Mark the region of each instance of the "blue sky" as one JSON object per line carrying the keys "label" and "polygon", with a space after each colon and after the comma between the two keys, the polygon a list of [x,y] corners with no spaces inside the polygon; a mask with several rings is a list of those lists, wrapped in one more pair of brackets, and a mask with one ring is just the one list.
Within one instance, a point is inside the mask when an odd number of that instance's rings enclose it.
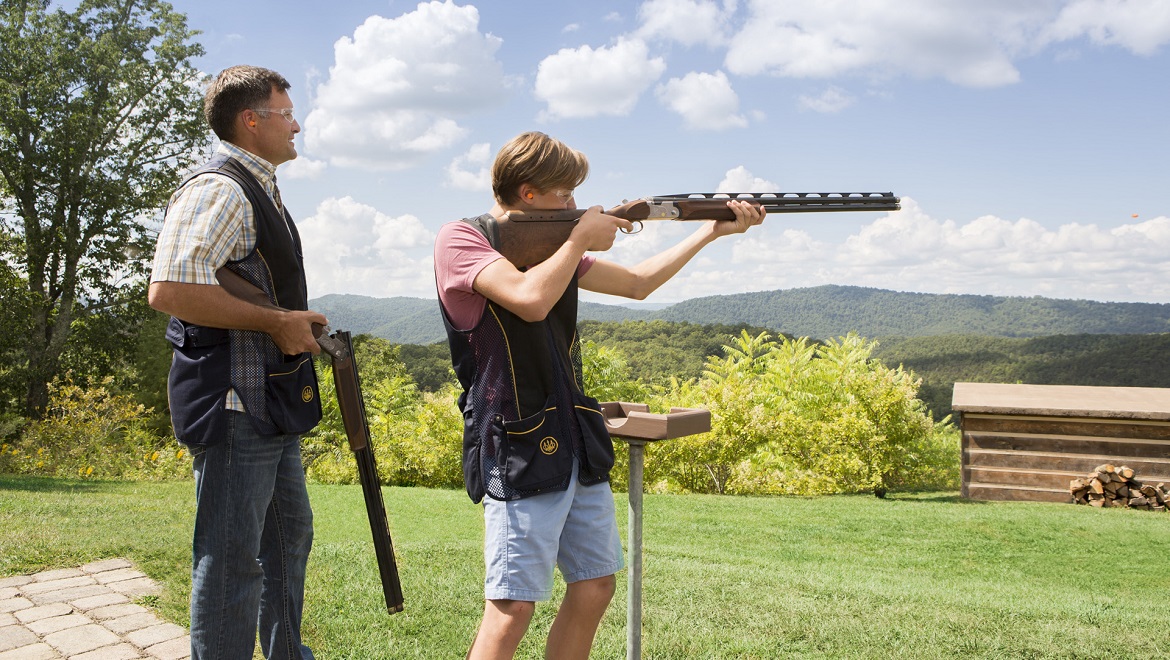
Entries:
{"label": "blue sky", "polygon": [[[1038,296],[1116,301],[1170,302],[1170,2],[1160,0],[657,0],[638,2],[412,2],[386,1],[239,3],[216,0],[178,0],[208,53],[195,63],[209,75],[240,62],[273,68],[287,76],[303,131],[298,139],[299,158],[278,170],[282,193],[305,237],[311,294],[434,297],[430,254],[434,234],[442,223],[487,211],[492,201],[486,170],[500,145],[524,130],[542,130],[587,153],[593,172],[577,194],[578,204],[611,206],[639,196],[706,191],[891,191],[903,198],[903,210],[892,213],[771,215],[758,231],[710,247],[648,301],[671,302],[704,295],[837,284],[919,292]],[[639,236],[621,237],[605,258],[633,264],[691,231],[684,223],[654,223]]]}

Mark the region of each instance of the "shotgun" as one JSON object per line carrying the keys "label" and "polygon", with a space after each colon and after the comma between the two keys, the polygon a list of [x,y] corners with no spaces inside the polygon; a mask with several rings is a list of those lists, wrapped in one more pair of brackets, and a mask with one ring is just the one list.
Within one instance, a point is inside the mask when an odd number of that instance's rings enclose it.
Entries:
{"label": "shotgun", "polygon": [[[349,445],[356,461],[370,526],[387,610],[392,614],[403,610],[404,602],[392,541],[389,533],[386,513],[369,430],[351,338],[348,332],[340,331],[330,334],[329,327],[313,323],[313,332],[323,351],[330,355],[338,403]],[[278,309],[262,290],[227,268],[220,268],[216,274],[217,280],[227,292],[251,304]]]}
{"label": "shotgun", "polygon": [[[625,219],[635,224],[635,229],[624,233],[634,234],[641,230],[643,221],[658,220],[692,221],[707,220],[734,220],[734,214],[725,204],[732,199],[746,201],[771,213],[894,211],[900,209],[900,199],[889,192],[878,193],[692,193],[649,197],[623,203],[608,210],[606,214]],[[488,218],[484,222],[489,244],[517,267],[533,265],[547,259],[566,241],[585,209],[566,209],[562,210],[525,212],[511,211],[501,218]]]}
{"label": "shotgun", "polygon": [[339,406],[350,448],[357,463],[359,480],[363,490],[368,518],[372,533],[385,602],[388,612],[392,614],[403,610],[404,602],[392,541],[389,533],[386,513],[365,410],[356,363],[354,359],[350,332],[338,331],[331,336],[343,345],[349,357],[345,359],[332,359],[332,365]]}

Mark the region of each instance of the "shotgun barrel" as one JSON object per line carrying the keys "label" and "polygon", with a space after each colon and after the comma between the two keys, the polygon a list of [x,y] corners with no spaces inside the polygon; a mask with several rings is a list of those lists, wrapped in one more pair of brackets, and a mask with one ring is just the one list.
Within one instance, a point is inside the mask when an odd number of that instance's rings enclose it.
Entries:
{"label": "shotgun barrel", "polygon": [[338,330],[331,336],[345,348],[346,359],[332,359],[332,365],[339,406],[350,448],[357,464],[359,481],[361,485],[370,526],[387,610],[392,614],[404,610],[404,600],[378,474],[354,355],[350,333]]}

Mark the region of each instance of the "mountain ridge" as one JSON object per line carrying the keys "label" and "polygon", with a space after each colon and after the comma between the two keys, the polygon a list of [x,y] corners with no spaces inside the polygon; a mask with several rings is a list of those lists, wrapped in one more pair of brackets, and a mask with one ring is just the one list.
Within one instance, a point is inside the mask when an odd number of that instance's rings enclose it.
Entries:
{"label": "mountain ridge", "polygon": [[[1144,334],[1170,332],[1170,303],[1125,303],[1039,297],[915,293],[856,286],[824,285],[815,287],[698,297],[656,309],[585,302],[579,303],[579,319],[603,321],[652,320],[682,321],[700,324],[750,324],[793,335],[823,339],[853,332],[868,337],[968,334],[1007,337],[1030,337],[1072,334]],[[428,344],[446,339],[437,300],[405,297],[379,298],[350,294],[331,294],[310,300],[310,308],[326,314],[333,327],[382,337],[395,343]]]}

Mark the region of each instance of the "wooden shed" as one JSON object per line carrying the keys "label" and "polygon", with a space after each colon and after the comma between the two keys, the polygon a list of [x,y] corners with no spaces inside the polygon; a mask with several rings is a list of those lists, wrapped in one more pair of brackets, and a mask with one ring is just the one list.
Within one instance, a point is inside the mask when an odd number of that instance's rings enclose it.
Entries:
{"label": "wooden shed", "polygon": [[973,383],[954,383],[953,409],[959,416],[962,435],[962,496],[971,499],[1070,502],[1069,484],[1072,479],[1082,477],[1101,464],[1125,465],[1135,470],[1135,479],[1145,483],[1170,482],[1170,388],[1063,386]]}

